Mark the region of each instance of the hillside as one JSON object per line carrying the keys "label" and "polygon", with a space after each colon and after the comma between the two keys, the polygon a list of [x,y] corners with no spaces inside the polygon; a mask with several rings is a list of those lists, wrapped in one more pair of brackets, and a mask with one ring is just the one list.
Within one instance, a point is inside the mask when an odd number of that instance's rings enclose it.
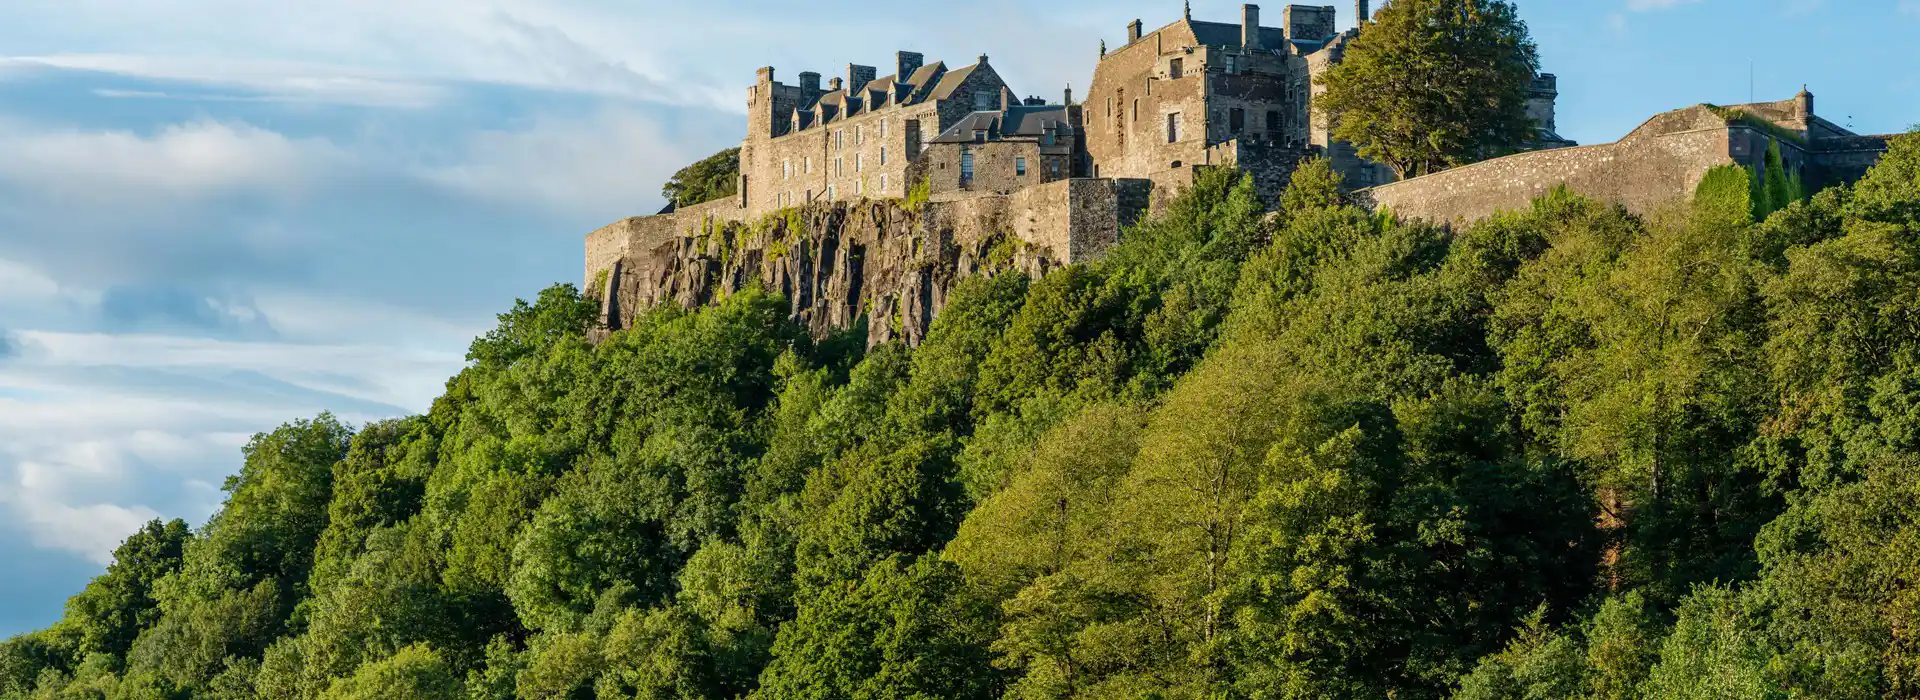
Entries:
{"label": "hillside", "polygon": [[1905,136],[1864,181],[1791,202],[1791,187],[1731,167],[1710,174],[1692,205],[1641,216],[1561,192],[1471,227],[1451,231],[1343,204],[1324,161],[1300,168],[1278,214],[1264,216],[1251,181],[1216,169],[1100,259],[1044,274],[973,276],[958,285],[921,345],[867,345],[864,329],[815,339],[778,296],[748,289],[701,308],[656,307],[596,345],[583,332],[599,303],[562,284],[502,314],[427,414],[357,427],[323,415],[255,436],[222,510],[201,527],[157,522],[130,538],[55,626],[0,644],[0,697],[97,698],[1878,698],[1920,693],[1920,134]]}

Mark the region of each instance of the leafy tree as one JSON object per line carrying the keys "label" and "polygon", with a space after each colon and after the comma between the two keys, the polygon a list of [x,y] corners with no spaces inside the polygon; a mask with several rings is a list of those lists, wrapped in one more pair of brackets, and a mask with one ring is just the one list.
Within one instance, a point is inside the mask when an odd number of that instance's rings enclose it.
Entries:
{"label": "leafy tree", "polygon": [[191,537],[185,522],[178,519],[164,523],[155,519],[126,539],[114,553],[114,563],[68,603],[68,620],[79,628],[81,639],[79,652],[124,656],[141,631],[153,625],[161,613],[153,596],[154,585],[163,577],[179,570],[184,547]]}
{"label": "leafy tree", "polygon": [[1344,59],[1319,80],[1327,91],[1315,100],[1322,117],[1332,125],[1332,137],[1357,145],[1360,155],[1388,165],[1403,178],[1422,175],[1516,151],[1537,137],[1539,126],[1527,114],[1528,91],[1538,67],[1537,51],[1513,3],[1502,0],[1397,0],[1383,8],[1347,48]]}
{"label": "leafy tree", "polygon": [[663,185],[662,196],[677,207],[686,207],[718,199],[736,194],[740,169],[740,148],[727,149],[686,167],[677,172]]}
{"label": "leafy tree", "polygon": [[361,667],[351,675],[337,681],[321,696],[322,700],[367,700],[393,698],[418,698],[424,700],[456,700],[465,696],[460,680],[434,650],[424,646],[409,646],[382,660]]}

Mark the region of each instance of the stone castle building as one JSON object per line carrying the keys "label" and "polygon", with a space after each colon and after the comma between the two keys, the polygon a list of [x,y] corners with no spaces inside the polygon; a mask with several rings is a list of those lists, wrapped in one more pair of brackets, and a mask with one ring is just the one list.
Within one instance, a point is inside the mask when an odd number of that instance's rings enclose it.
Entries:
{"label": "stone castle building", "polygon": [[1886,137],[1860,137],[1814,114],[1813,96],[1727,108],[1702,105],[1658,115],[1617,143],[1579,147],[1556,134],[1556,76],[1536,75],[1527,107],[1540,132],[1529,151],[1404,181],[1334,138],[1314,107],[1318,78],[1338,63],[1372,17],[1368,0],[1356,0],[1357,27],[1339,31],[1335,6],[1282,7],[1279,26],[1265,26],[1259,6],[1245,5],[1238,24],[1181,19],[1148,33],[1138,19],[1127,26],[1125,43],[1110,51],[1104,43],[1085,101],[1018,98],[985,56],[960,69],[900,51],[887,77],[871,66],[853,65],[823,86],[819,73],[800,72],[796,86],[778,82],[772,67],[761,69],[747,96],[748,117],[736,196],[616,222],[586,237],[586,289],[602,300],[605,329],[621,329],[637,310],[659,303],[701,304],[758,280],[791,300],[794,317],[823,332],[870,319],[869,342],[922,337],[956,279],[1012,268],[1033,274],[1100,256],[1134,222],[1186,187],[1206,168],[1232,167],[1250,174],[1261,197],[1273,203],[1304,158],[1326,156],[1360,201],[1407,217],[1459,223],[1520,207],[1560,185],[1643,212],[1688,195],[1708,170],[1726,164],[1758,166],[1770,145],[1779,144],[1785,163],[1813,187],[1857,179],[1886,150]]}

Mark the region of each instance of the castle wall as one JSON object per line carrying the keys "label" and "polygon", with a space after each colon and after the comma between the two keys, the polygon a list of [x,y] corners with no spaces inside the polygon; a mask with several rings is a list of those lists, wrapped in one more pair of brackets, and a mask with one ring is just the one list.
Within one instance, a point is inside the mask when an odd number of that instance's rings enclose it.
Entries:
{"label": "castle wall", "polygon": [[1579,194],[1622,204],[1635,213],[1646,213],[1663,204],[1690,196],[1695,186],[1711,168],[1736,162],[1731,155],[1734,130],[1723,125],[1717,128],[1701,128],[1630,138],[1619,143],[1531,152],[1499,158],[1371,189],[1361,193],[1377,207],[1390,210],[1402,217],[1466,224],[1500,211],[1529,208],[1532,200],[1563,184]]}

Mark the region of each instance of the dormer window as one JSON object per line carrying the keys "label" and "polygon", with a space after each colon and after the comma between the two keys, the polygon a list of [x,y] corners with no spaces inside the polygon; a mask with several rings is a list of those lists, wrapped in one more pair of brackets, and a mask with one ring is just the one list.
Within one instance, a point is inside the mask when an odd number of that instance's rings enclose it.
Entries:
{"label": "dormer window", "polygon": [[973,137],[974,143],[985,143],[987,139],[987,131],[982,129],[977,129],[973,131]]}

